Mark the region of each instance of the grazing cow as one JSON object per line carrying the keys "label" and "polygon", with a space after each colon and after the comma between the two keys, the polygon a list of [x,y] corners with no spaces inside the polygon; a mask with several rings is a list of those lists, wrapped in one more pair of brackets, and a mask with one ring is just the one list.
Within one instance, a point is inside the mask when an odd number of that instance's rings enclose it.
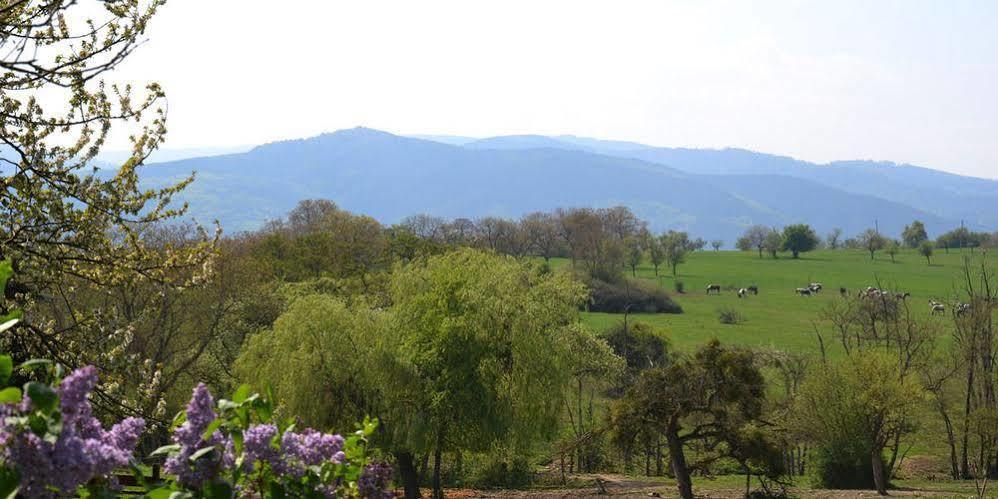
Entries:
{"label": "grazing cow", "polygon": [[905,300],[911,296],[910,293],[906,292],[896,292],[894,296],[897,300]]}
{"label": "grazing cow", "polygon": [[944,304],[932,302],[930,303],[931,311],[931,315],[941,314],[945,314],[945,306]]}
{"label": "grazing cow", "polygon": [[823,287],[821,283],[814,282],[816,283],[809,283],[808,287],[813,293],[817,293],[821,291]]}
{"label": "grazing cow", "polygon": [[744,298],[747,294],[748,290],[745,288],[740,288],[737,293],[738,298]]}
{"label": "grazing cow", "polygon": [[844,297],[846,296],[848,292],[846,288],[844,287],[840,287],[839,290],[841,296]]}
{"label": "grazing cow", "polygon": [[804,287],[806,288],[797,288],[795,289],[795,293],[799,294],[801,296],[811,296],[813,291],[809,288]]}
{"label": "grazing cow", "polygon": [[963,316],[969,311],[971,307],[969,303],[958,303],[954,308],[957,316]]}
{"label": "grazing cow", "polygon": [[758,287],[756,285],[752,285],[747,288],[747,291],[752,292],[754,295],[758,295],[759,291]]}
{"label": "grazing cow", "polygon": [[721,286],[719,285],[713,284],[709,284],[706,288],[706,294],[709,294],[708,295],[713,291],[717,293],[718,294],[720,294],[721,290]]}

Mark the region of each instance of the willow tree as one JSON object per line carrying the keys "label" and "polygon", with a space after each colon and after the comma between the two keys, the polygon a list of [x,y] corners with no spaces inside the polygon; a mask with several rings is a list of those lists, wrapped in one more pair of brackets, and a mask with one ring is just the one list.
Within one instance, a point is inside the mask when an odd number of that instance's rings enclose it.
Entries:
{"label": "willow tree", "polygon": [[[3,346],[18,357],[45,356],[71,366],[87,362],[103,367],[102,379],[130,393],[100,393],[97,401],[129,412],[139,406],[120,402],[140,396],[143,391],[128,379],[151,379],[152,366],[128,354],[130,329],[104,330],[99,304],[75,304],[74,297],[80,287],[102,289],[132,280],[147,280],[180,287],[203,278],[210,260],[207,233],[196,243],[182,248],[150,244],[141,236],[146,227],[183,215],[184,207],[170,202],[193,178],[157,190],[142,190],[137,173],[146,158],[165,140],[165,114],[160,106],[164,93],[157,84],[149,84],[141,91],[109,81],[115,69],[136,49],[163,0],[9,0],[0,2],[0,246],[0,258],[11,258],[17,277],[7,292],[24,309],[25,319]],[[113,131],[131,140],[131,157],[113,172],[98,172],[93,162]],[[146,368],[144,373],[124,373],[135,368]]]}
{"label": "willow tree", "polygon": [[[396,453],[403,471],[411,468],[412,452],[433,452],[435,497],[441,495],[439,470],[443,451],[488,451],[495,443],[525,452],[537,441],[555,437],[565,401],[563,395],[572,382],[573,358],[565,334],[581,334],[569,327],[578,320],[578,308],[586,294],[583,286],[564,273],[545,272],[543,268],[511,258],[467,249],[429,258],[425,264],[414,264],[398,271],[393,278],[389,333],[399,346],[399,364],[405,369],[408,388],[399,391],[395,414],[386,414],[383,418],[397,430]],[[402,473],[404,481],[415,478]]]}

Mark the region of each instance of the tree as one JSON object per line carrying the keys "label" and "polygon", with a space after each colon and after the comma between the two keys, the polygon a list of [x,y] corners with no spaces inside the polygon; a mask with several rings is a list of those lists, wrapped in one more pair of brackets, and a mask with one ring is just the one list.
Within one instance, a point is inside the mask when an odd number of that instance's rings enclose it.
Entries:
{"label": "tree", "polygon": [[648,246],[649,258],[654,268],[655,275],[658,276],[659,266],[666,260],[666,252],[659,238],[651,237],[648,242]]}
{"label": "tree", "polygon": [[[690,357],[665,366],[643,371],[637,381],[624,398],[615,403],[611,420],[618,444],[624,447],[630,445],[641,431],[657,431],[666,439],[672,471],[675,476],[680,497],[687,499],[694,497],[685,447],[696,442],[703,444],[700,449],[710,449],[722,455],[731,455],[734,449],[744,449],[738,443],[746,426],[761,417],[765,398],[765,379],[755,364],[751,351],[722,346],[717,340],[712,340]],[[708,461],[717,457],[700,454]]]}
{"label": "tree", "polygon": [[742,237],[739,238],[736,245],[737,248],[743,251],[749,251],[753,249],[757,250],[759,254],[759,258],[762,258],[762,253],[766,246],[766,238],[771,229],[761,225],[755,225],[746,230]]}
{"label": "tree", "polygon": [[717,251],[722,247],[724,243],[723,240],[713,240],[712,242],[711,240],[711,245],[714,250]]}
{"label": "tree", "polygon": [[406,217],[398,224],[406,228],[413,234],[420,238],[435,242],[443,242],[445,234],[444,230],[446,223],[444,219],[426,214],[417,214]]}
{"label": "tree", "polygon": [[913,429],[909,421],[910,413],[917,409],[924,397],[923,391],[911,377],[899,374],[896,358],[876,351],[868,351],[822,366],[806,379],[800,390],[794,409],[798,430],[814,442],[824,446],[836,445],[841,449],[864,453],[878,494],[886,495],[886,486],[889,475],[884,465],[883,451],[897,436],[910,433]]}
{"label": "tree", "polygon": [[840,239],[843,232],[841,228],[834,228],[826,237],[826,243],[829,249],[835,250],[840,248]]}
{"label": "tree", "polygon": [[[7,289],[9,299],[17,296],[26,318],[0,340],[0,346],[19,360],[45,356],[69,367],[91,364],[102,365],[104,386],[94,393],[99,408],[120,414],[136,412],[136,385],[155,376],[140,359],[129,358],[129,332],[106,331],[98,319],[104,304],[100,301],[83,302],[75,296],[126,282],[146,282],[181,288],[210,277],[214,239],[200,229],[196,242],[180,247],[150,245],[141,235],[150,227],[183,216],[187,206],[170,201],[194,179],[190,176],[175,184],[147,190],[139,186],[139,171],[150,154],[164,141],[166,127],[162,88],[153,82],[140,91],[103,82],[139,45],[162,2],[141,0],[132,2],[60,1],[45,2],[29,1],[4,2],[0,9],[0,165],[0,206],[0,259],[11,259],[17,276]],[[131,137],[131,155],[115,169],[97,173],[93,162],[111,134]],[[107,394],[106,386],[122,387],[122,394]],[[133,123],[132,131],[118,127]]]}
{"label": "tree", "polygon": [[905,245],[909,248],[918,248],[921,244],[923,242],[928,240],[928,236],[924,225],[921,221],[915,220],[910,225],[906,225],[902,233],[902,239]]}
{"label": "tree", "polygon": [[792,252],[793,258],[798,258],[800,252],[805,252],[810,251],[816,248],[819,242],[818,236],[809,225],[803,224],[790,225],[784,228],[782,238],[782,248],[785,252],[788,250]]}
{"label": "tree", "polygon": [[636,267],[642,262],[643,255],[642,242],[635,236],[630,236],[624,241],[627,249],[627,263],[632,271],[632,277],[636,275]]}
{"label": "tree", "polygon": [[874,229],[869,229],[859,235],[858,240],[861,246],[867,250],[870,254],[871,260],[874,259],[875,252],[882,249],[886,246],[887,240]]}
{"label": "tree", "polygon": [[891,240],[887,243],[885,251],[891,258],[892,263],[896,263],[895,258],[896,254],[900,251],[900,244],[895,240]]}
{"label": "tree", "polygon": [[670,231],[660,236],[660,242],[664,252],[666,261],[672,270],[673,276],[678,276],[678,266],[685,261],[686,254],[690,251],[690,244],[687,233],[674,231]]}
{"label": "tree", "polygon": [[522,217],[521,226],[530,248],[547,261],[558,253],[559,247],[559,240],[557,222],[555,216],[549,213],[535,212]]}
{"label": "tree", "polygon": [[622,206],[607,208],[603,208],[596,211],[597,216],[600,218],[603,229],[606,233],[620,241],[637,234],[641,231],[643,224],[631,211],[629,208]]}
{"label": "tree", "polygon": [[585,288],[566,273],[543,272],[536,266],[507,257],[467,249],[428,258],[424,264],[409,265],[393,277],[386,345],[396,345],[401,381],[388,413],[382,418],[401,437],[392,445],[397,457],[410,460],[412,451],[433,451],[433,495],[441,496],[440,468],[443,453],[452,450],[485,451],[497,442],[524,449],[530,442],[550,436],[565,402],[562,396],[571,380],[569,371],[562,368],[566,354],[565,329],[577,321],[579,307],[586,296]]}
{"label": "tree", "polygon": [[933,254],[933,245],[930,241],[926,240],[920,243],[918,247],[919,254],[926,258],[927,264],[931,265],[931,257]]}
{"label": "tree", "polygon": [[777,258],[777,252],[781,250],[783,246],[783,235],[775,228],[770,228],[766,234],[764,239],[763,246],[766,251],[769,252],[772,258]]}

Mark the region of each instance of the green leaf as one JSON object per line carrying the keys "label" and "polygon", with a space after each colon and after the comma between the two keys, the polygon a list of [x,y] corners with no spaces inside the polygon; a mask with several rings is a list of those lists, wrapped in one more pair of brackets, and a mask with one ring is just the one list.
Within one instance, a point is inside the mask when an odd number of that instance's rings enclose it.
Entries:
{"label": "green leaf", "polygon": [[5,499],[12,499],[16,496],[19,489],[20,481],[20,474],[15,470],[4,468],[0,468],[0,498]]}
{"label": "green leaf", "polygon": [[180,491],[175,491],[170,495],[170,499],[188,499],[194,497],[192,493]]}
{"label": "green leaf", "polygon": [[187,420],[186,411],[179,411],[174,417],[171,423],[171,430],[175,429],[182,425]]}
{"label": "green leaf", "polygon": [[8,387],[0,391],[0,404],[10,404],[17,403],[21,402],[23,398],[22,393],[20,389],[16,387]]}
{"label": "green leaf", "polygon": [[0,355],[0,386],[6,385],[10,378],[13,372],[13,361],[11,357],[7,355]]}
{"label": "green leaf", "polygon": [[45,359],[32,359],[22,363],[18,366],[18,370],[30,370],[35,368],[39,366],[46,366],[54,364],[51,360]]}
{"label": "green leaf", "polygon": [[206,499],[229,499],[233,497],[233,491],[231,486],[224,482],[212,482],[205,485],[203,491],[203,497]]}
{"label": "green leaf", "polygon": [[215,446],[208,446],[210,447],[205,447],[198,450],[191,454],[189,458],[190,462],[194,462],[203,457],[211,453],[215,450]]}
{"label": "green leaf", "polygon": [[[11,328],[19,322],[20,316],[20,311],[15,311],[14,313],[8,314],[2,318],[0,318],[0,321],[4,321],[0,325],[0,332],[6,331]],[[11,317],[16,314],[18,317]]]}
{"label": "green leaf", "polygon": [[35,408],[47,413],[54,411],[57,407],[58,403],[58,395],[49,385],[33,381],[24,384],[24,392],[27,394]]}
{"label": "green leaf", "polygon": [[177,444],[168,445],[162,446],[153,451],[150,455],[150,457],[160,455],[166,454],[170,454],[176,452],[180,452],[181,446]]}
{"label": "green leaf", "polygon": [[273,499],[282,499],[286,497],[285,489],[280,483],[276,482],[271,482],[269,489],[269,497]]}
{"label": "green leaf", "polygon": [[172,488],[166,487],[161,487],[148,491],[144,496],[149,499],[171,499],[176,492]]}
{"label": "green leaf", "polygon": [[0,261],[0,291],[5,290],[7,281],[14,275],[12,261],[8,258]]}
{"label": "green leaf", "polygon": [[211,436],[219,429],[224,422],[221,418],[215,418],[206,428],[202,435],[202,440],[206,441],[210,440]]}
{"label": "green leaf", "polygon": [[232,396],[232,400],[237,403],[241,403],[245,401],[250,394],[251,394],[252,388],[249,384],[241,384],[237,389]]}

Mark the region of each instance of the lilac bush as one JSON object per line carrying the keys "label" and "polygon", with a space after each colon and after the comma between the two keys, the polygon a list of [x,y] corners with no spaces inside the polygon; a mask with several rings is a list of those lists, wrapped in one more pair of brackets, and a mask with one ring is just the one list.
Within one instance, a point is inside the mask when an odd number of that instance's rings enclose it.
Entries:
{"label": "lilac bush", "polygon": [[63,379],[56,390],[42,383],[28,383],[23,390],[26,395],[17,403],[9,402],[2,405],[0,424],[0,466],[14,472],[19,479],[19,494],[24,497],[66,497],[75,495],[80,487],[87,486],[94,490],[108,490],[116,487],[111,474],[115,469],[128,466],[135,447],[144,429],[144,421],[139,418],[127,418],[106,431],[93,415],[89,397],[97,382],[97,370],[91,365],[74,371]]}
{"label": "lilac bush", "polygon": [[203,384],[195,388],[185,412],[178,416],[176,428],[172,437],[173,444],[156,451],[168,455],[164,468],[166,472],[176,477],[174,482],[150,491],[150,495],[185,494],[192,497],[254,497],[280,495],[299,497],[361,497],[390,498],[391,467],[381,464],[371,466],[367,448],[367,439],[376,428],[376,421],[366,421],[361,429],[346,438],[308,428],[299,431],[289,422],[280,423],[273,421],[271,400],[249,392],[248,386],[241,387],[231,399],[214,402],[208,390]]}

